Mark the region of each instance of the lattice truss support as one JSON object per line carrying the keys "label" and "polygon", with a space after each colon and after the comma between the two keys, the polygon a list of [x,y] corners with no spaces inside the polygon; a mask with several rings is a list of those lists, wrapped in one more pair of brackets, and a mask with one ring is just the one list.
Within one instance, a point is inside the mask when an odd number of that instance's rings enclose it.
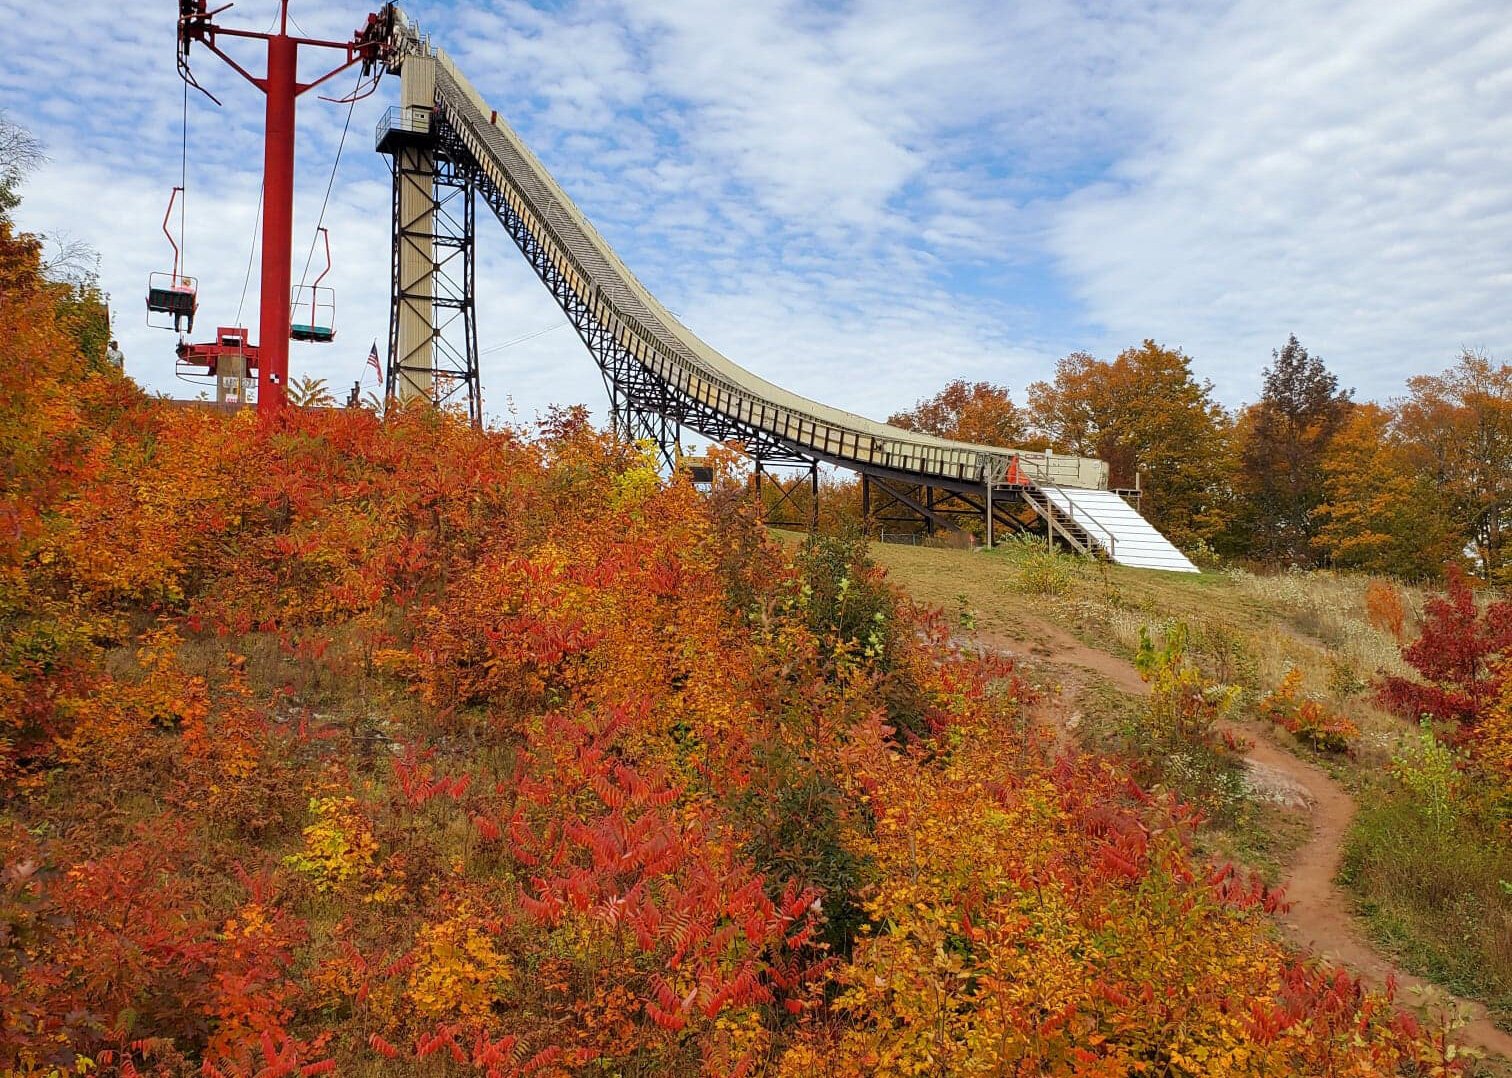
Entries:
{"label": "lattice truss support", "polygon": [[392,286],[386,397],[403,401],[419,395],[439,406],[463,407],[474,425],[481,425],[482,415],[475,305],[475,168],[430,145],[403,145],[392,154],[393,189]]}
{"label": "lattice truss support", "polygon": [[622,439],[654,443],[662,467],[673,469],[680,454],[679,432],[685,427],[716,443],[739,442],[754,459],[807,465],[813,462],[760,431],[720,414],[655,377],[632,356],[594,316],[587,298],[574,290],[486,172],[471,160],[470,153],[445,121],[444,113],[438,113],[436,127],[440,157],[457,162],[457,167],[466,171],[479,197],[487,204],[567,317],[599,367],[610,401],[613,432]]}
{"label": "lattice truss support", "polygon": [[792,462],[785,462],[780,473],[772,470],[769,462],[757,457],[752,475],[752,488],[766,524],[779,527],[805,528],[811,531],[817,531],[819,520],[820,488],[818,462],[814,461],[796,465]]}
{"label": "lattice truss support", "polygon": [[943,488],[862,473],[861,477],[862,513],[868,531],[886,529],[888,525],[917,529],[929,535],[945,532],[974,532],[989,541],[1001,535],[1034,530],[1038,518],[1026,504],[1018,488],[1000,485],[989,492],[987,486],[971,492]]}

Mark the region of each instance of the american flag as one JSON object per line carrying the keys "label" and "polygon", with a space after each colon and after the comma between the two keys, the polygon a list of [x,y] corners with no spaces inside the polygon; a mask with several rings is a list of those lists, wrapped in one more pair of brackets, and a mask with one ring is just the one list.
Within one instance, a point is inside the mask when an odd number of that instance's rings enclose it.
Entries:
{"label": "american flag", "polygon": [[374,370],[375,376],[380,383],[383,379],[383,375],[375,339],[366,363]]}

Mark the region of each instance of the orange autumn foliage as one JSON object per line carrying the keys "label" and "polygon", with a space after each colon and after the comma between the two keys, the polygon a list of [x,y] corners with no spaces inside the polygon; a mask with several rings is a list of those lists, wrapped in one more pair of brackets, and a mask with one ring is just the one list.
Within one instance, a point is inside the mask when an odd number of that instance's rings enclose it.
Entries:
{"label": "orange autumn foliage", "polygon": [[1008,661],[957,651],[942,619],[897,597],[859,545],[818,541],[793,556],[768,541],[730,474],[702,495],[564,411],[535,430],[479,431],[437,412],[294,411],[273,424],[156,402],[82,356],[51,293],[39,285],[0,306],[0,329],[26,366],[0,365],[0,504],[7,513],[0,567],[0,1071],[311,1076],[335,1071],[524,1074],[1350,1074],[1462,1072],[1438,1039],[1352,979],[1289,954],[1266,929],[1280,896],[1193,853],[1189,807],[1142,791],[1116,762],[1064,756],[1025,713],[1033,692]]}

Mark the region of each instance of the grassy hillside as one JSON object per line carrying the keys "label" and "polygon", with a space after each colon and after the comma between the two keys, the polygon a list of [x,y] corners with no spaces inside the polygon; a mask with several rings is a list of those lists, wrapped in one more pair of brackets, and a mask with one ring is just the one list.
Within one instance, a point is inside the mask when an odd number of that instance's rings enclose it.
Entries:
{"label": "grassy hillside", "polygon": [[[0,310],[0,864],[0,1074],[315,1075],[335,1072],[511,1075],[1234,1074],[1455,1074],[1470,1070],[1436,1025],[1397,1011],[1388,996],[1281,944],[1270,929],[1275,897],[1256,876],[1211,862],[1193,845],[1201,824],[1193,801],[1147,781],[1139,759],[1067,751],[1061,720],[1010,659],[955,646],[951,622],[895,593],[859,544],[819,540],[794,553],[769,540],[733,477],[707,495],[659,479],[648,459],[562,412],[537,429],[480,431],[429,410],[293,412],[269,422],[153,401],[86,351],[66,296],[32,278]],[[1184,752],[1223,755],[1212,725],[1219,709],[1188,657],[1167,641],[1140,659],[1152,691],[1137,728]]]}
{"label": "grassy hillside", "polygon": [[[1210,805],[1213,819],[1198,841],[1213,852],[1240,858],[1278,882],[1306,831],[1306,813],[1238,792],[1224,804],[1223,759],[1212,761],[1217,774],[1171,768],[1125,719],[1139,705],[1107,674],[1057,661],[1043,645],[1047,622],[1098,652],[1134,659],[1142,631],[1158,636],[1179,625],[1187,628],[1193,655],[1212,682],[1239,687],[1230,715],[1248,724],[1250,737],[1273,737],[1303,758],[1318,762],[1343,783],[1361,808],[1349,831],[1340,873],[1373,939],[1409,970],[1488,1004],[1500,1025],[1512,1021],[1512,894],[1512,852],[1506,832],[1506,784],[1493,770],[1465,765],[1449,782],[1448,810],[1434,816],[1403,766],[1420,758],[1426,742],[1416,727],[1377,705],[1382,676],[1410,674],[1400,647],[1416,636],[1426,596],[1419,590],[1359,575],[1318,572],[1258,576],[1244,571],[1184,575],[1135,570],[1077,559],[1014,542],[990,554],[875,544],[874,555],[909,593],[952,612],[980,638],[1027,656],[1043,655],[1044,677],[1067,682],[1066,704],[1082,718],[1076,733],[1088,746],[1131,754],[1150,776]],[[1264,719],[1279,690],[1316,703],[1356,728],[1331,752]]]}

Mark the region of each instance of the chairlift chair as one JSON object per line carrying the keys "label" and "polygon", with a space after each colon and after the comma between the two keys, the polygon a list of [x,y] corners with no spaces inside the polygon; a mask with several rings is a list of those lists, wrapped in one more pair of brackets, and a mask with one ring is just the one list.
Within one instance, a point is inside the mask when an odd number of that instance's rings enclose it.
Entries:
{"label": "chairlift chair", "polygon": [[150,275],[146,301],[148,326],[181,332],[193,332],[194,318],[197,311],[197,280],[180,272],[180,247],[169,230],[169,222],[175,201],[183,189],[175,186],[163,222],[163,230],[175,252],[172,272],[155,272]]}
{"label": "chairlift chair", "polygon": [[290,339],[298,342],[331,343],[335,338],[334,319],[334,291],[328,287],[320,287],[319,283],[330,271],[331,261],[328,230],[322,226],[319,230],[325,241],[326,267],[311,286],[296,286],[291,297],[291,316]]}

